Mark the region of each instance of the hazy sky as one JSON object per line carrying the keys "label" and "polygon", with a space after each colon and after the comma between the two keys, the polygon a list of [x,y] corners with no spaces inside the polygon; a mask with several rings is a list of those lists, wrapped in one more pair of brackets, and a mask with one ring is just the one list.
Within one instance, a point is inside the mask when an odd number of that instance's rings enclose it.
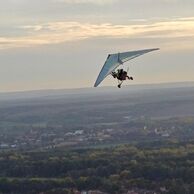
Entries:
{"label": "hazy sky", "polygon": [[[148,83],[194,81],[194,0],[32,0],[8,0],[1,1],[0,12],[0,92],[9,91],[44,89],[69,88],[89,87],[93,85],[102,66],[108,54],[110,53],[156,47],[160,47],[161,51],[148,54],[136,59],[130,63],[130,73],[135,79],[132,84]],[[115,85],[117,81],[109,78],[104,81],[102,85]]]}

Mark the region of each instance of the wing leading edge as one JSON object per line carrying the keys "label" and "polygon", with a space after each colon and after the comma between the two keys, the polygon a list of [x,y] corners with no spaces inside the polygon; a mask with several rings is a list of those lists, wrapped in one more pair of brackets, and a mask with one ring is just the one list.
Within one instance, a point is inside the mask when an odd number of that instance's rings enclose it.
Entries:
{"label": "wing leading edge", "polygon": [[94,87],[96,87],[112,72],[119,66],[126,62],[142,55],[153,51],[159,50],[159,48],[155,48],[153,49],[149,49],[134,51],[120,53],[114,54],[110,54],[107,58],[105,63],[100,72],[96,81],[94,85]]}

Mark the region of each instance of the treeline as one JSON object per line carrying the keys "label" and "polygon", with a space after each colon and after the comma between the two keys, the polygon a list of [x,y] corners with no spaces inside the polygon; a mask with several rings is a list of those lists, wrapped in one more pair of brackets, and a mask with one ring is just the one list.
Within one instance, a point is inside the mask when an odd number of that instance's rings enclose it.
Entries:
{"label": "treeline", "polygon": [[152,190],[162,194],[162,190],[169,194],[191,194],[194,190],[194,145],[192,142],[188,143],[169,143],[154,143],[144,146],[137,146],[123,145],[111,148],[99,149],[87,149],[67,151],[59,150],[32,152],[8,152],[0,154],[0,182],[0,192],[5,193],[16,193],[20,194],[27,193],[68,193],[72,193],[72,188],[80,191],[85,190],[100,190],[107,193],[124,193],[133,188],[138,188]]}

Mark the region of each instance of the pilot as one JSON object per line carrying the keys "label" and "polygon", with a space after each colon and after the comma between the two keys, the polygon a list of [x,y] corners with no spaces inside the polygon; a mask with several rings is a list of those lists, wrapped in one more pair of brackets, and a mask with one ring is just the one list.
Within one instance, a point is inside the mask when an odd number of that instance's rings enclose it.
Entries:
{"label": "pilot", "polygon": [[118,69],[117,72],[113,72],[112,75],[113,77],[119,79],[117,80],[123,81],[127,79],[132,80],[133,80],[133,77],[129,77],[127,74],[127,72],[122,69]]}

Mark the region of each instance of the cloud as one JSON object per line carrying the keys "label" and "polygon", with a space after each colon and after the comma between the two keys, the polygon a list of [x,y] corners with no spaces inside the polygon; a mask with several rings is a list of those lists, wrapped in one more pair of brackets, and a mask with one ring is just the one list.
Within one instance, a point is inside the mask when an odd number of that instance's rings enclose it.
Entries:
{"label": "cloud", "polygon": [[[117,2],[121,2],[118,0],[53,0],[53,2],[57,2],[69,4],[99,4],[97,5],[111,4]],[[159,2],[166,3],[176,3],[181,0],[158,0]],[[127,1],[129,0],[121,0],[124,2],[133,3],[139,3],[137,4],[141,3],[142,5],[142,0],[132,0],[129,2]],[[147,4],[148,3],[152,3],[156,1],[154,0],[145,0]]]}
{"label": "cloud", "polygon": [[44,28],[42,27],[44,26],[39,25],[28,25],[24,26],[21,28],[25,29],[29,30],[28,29],[35,31],[39,31]]}
{"label": "cloud", "polygon": [[64,3],[69,4],[95,4],[99,5],[110,4],[115,2],[119,0],[54,0],[54,2]]}
{"label": "cloud", "polygon": [[54,22],[39,24],[31,25],[27,25],[20,27],[23,31],[23,35],[12,37],[0,37],[0,47],[1,49],[17,47],[25,47],[42,45],[51,44],[57,44],[65,42],[70,42],[99,37],[108,38],[124,38],[133,39],[137,38],[158,39],[162,39],[167,41],[172,40],[176,40],[184,38],[191,38],[193,41],[194,35],[194,18],[178,18],[179,19],[168,21],[156,21],[148,23],[149,22],[140,23],[135,25],[133,24],[118,25],[110,23],[94,24],[89,23],[71,22]]}

